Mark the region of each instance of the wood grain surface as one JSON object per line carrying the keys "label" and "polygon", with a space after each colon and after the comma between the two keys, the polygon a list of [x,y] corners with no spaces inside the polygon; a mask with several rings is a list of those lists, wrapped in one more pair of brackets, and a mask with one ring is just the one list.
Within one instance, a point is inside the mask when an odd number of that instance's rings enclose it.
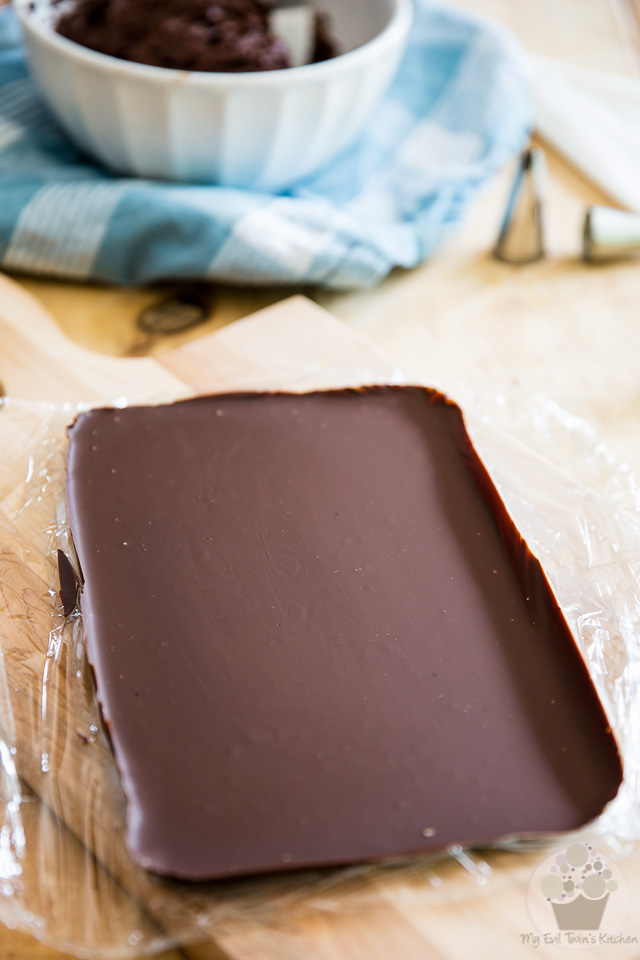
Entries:
{"label": "wood grain surface", "polygon": [[[480,388],[506,383],[524,403],[537,390],[594,424],[611,449],[640,476],[640,265],[631,262],[592,268],[579,260],[580,231],[586,205],[609,200],[549,150],[550,182],[546,210],[548,259],[523,269],[493,262],[490,255],[508,189],[510,170],[505,170],[475,206],[462,232],[431,262],[411,272],[397,271],[376,291],[342,294],[305,290],[359,334],[433,382],[444,385],[462,380]],[[413,883],[387,883],[365,904],[340,914],[320,912],[302,922],[284,919],[279,927],[247,925],[201,947],[189,949],[189,957],[207,960],[222,956],[244,960],[353,960],[397,957],[408,960],[534,956],[558,957],[559,950],[523,946],[519,935],[530,928],[523,893],[538,856],[496,854],[488,858],[495,872],[489,889],[481,887],[460,865],[450,864],[445,880],[459,891],[453,902],[444,902],[429,876],[417,877]],[[202,328],[165,338],[142,332],[135,321],[144,307],[174,292],[174,288],[124,291],[22,278],[21,283],[54,317],[61,332],[79,346],[115,357],[163,356],[186,342],[198,356],[198,338],[291,292],[275,289],[211,288],[209,317]],[[528,49],[582,65],[638,76],[640,67],[636,0],[465,0],[465,6],[501,19],[514,28]],[[43,335],[33,344],[28,393],[44,395],[60,381],[51,376],[51,356],[69,347],[45,326]],[[61,958],[24,934],[0,930],[0,958],[55,960]],[[169,385],[178,391],[182,369],[174,369],[170,360],[161,367],[139,367],[140,375],[120,372],[122,394],[132,394],[151,375],[159,392]],[[580,954],[588,958],[640,957],[640,945],[597,946]],[[636,854],[621,864],[635,905],[640,897],[640,859]],[[92,388],[100,394],[104,365],[86,366]],[[640,937],[636,912],[624,930]],[[0,375],[11,387],[14,375],[6,368]],[[162,960],[177,960],[184,952],[163,953]],[[332,359],[339,366],[346,338]],[[14,353],[6,337],[0,355]],[[114,365],[105,377],[116,376]]]}

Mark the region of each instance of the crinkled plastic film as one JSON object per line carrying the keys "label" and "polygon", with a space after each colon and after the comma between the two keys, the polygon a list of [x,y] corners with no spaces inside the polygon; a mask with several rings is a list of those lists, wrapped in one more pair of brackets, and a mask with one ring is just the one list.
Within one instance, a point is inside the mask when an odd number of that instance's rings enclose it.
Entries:
{"label": "crinkled plastic film", "polygon": [[[302,871],[243,881],[192,884],[167,881],[147,873],[132,862],[124,846],[125,802],[96,699],[92,673],[86,661],[80,614],[74,613],[65,623],[58,594],[57,549],[71,552],[64,499],[65,428],[81,409],[74,405],[50,405],[7,399],[0,409],[0,584],[3,599],[0,632],[0,920],[27,929],[49,944],[85,957],[126,958],[232,934],[246,925],[267,925],[296,917],[296,911],[345,910],[362,903],[383,878],[427,877],[426,891],[440,902],[456,895],[455,871],[462,869],[490,890],[495,881],[490,863],[477,853],[456,848],[428,860],[336,870]],[[473,440],[525,540],[540,559],[584,657],[624,756],[624,781],[617,798],[587,830],[619,858],[629,852],[640,835],[639,792],[640,747],[635,732],[640,725],[640,493],[626,464],[616,463],[588,426],[540,396],[523,404],[506,392],[480,396],[463,385],[445,385],[444,390],[461,404]],[[354,378],[339,370],[330,375],[331,386],[354,384]],[[301,380],[286,387],[303,390],[318,386],[312,373],[313,384]],[[501,845],[511,849],[528,844],[512,837]],[[356,382],[371,382],[365,370]],[[393,382],[403,382],[400,372],[393,371]]]}

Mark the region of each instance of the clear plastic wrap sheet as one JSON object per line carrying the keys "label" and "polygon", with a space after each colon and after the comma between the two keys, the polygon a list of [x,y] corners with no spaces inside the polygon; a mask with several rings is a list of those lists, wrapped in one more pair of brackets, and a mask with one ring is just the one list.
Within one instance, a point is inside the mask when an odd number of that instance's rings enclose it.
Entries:
{"label": "clear plastic wrap sheet", "polygon": [[[210,884],[182,884],[156,878],[133,864],[124,847],[124,801],[95,695],[92,673],[85,658],[80,614],[64,619],[58,595],[57,549],[70,550],[64,495],[65,429],[80,409],[74,405],[50,405],[7,399],[0,409],[0,582],[3,600],[0,622],[0,920],[29,930],[45,942],[85,957],[124,958],[232,934],[246,925],[270,925],[305,911],[350,909],[386,881],[409,881],[419,875],[438,902],[460,896],[455,874],[461,870],[488,889],[497,881],[482,855],[456,847],[430,860],[332,870],[294,872],[266,878]],[[588,425],[539,396],[522,403],[505,391],[483,396],[455,383],[445,391],[461,405],[473,440],[529,546],[541,560],[597,687],[624,757],[624,783],[617,798],[587,831],[618,857],[628,854],[640,835],[639,792],[640,666],[640,492],[625,463],[616,463]],[[354,378],[336,369],[321,386],[354,385]],[[319,385],[312,371],[310,379],[286,384],[302,391]],[[508,848],[528,845],[514,838],[502,844]],[[361,371],[357,383],[372,382],[366,371]]]}

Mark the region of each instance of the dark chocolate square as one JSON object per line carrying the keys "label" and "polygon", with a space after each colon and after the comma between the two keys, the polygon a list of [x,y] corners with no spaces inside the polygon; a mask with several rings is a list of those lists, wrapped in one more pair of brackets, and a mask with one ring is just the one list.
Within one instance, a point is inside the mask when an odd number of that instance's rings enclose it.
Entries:
{"label": "dark chocolate square", "polygon": [[459,409],[440,395],[422,388],[378,388],[356,391],[212,396],[164,406],[98,410],[81,415],[70,432],[67,493],[71,526],[85,581],[82,606],[88,650],[128,804],[128,846],[139,863],[162,874],[198,879],[417,854],[456,843],[485,843],[507,836],[572,830],[597,815],[618,790],[622,772],[617,748],[579,652],[538,562],[519,536],[466,433]]}

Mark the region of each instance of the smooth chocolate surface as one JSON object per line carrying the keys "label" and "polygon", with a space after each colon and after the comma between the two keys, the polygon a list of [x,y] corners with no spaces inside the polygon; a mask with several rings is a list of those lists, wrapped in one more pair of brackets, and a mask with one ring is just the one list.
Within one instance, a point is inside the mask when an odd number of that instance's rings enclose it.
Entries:
{"label": "smooth chocolate surface", "polygon": [[194,879],[393,857],[461,843],[484,843],[504,836],[572,830],[594,817],[616,793],[622,776],[618,751],[578,650],[542,572],[511,522],[464,429],[460,409],[424,388],[381,388],[300,395],[222,395],[155,407],[97,410],[81,415],[70,432],[67,493],[71,525],[85,583],[81,604],[89,653],[128,803],[128,845],[139,863],[162,874]]}
{"label": "smooth chocolate surface", "polygon": [[[269,12],[277,3],[264,0],[77,0],[57,19],[56,30],[64,37],[100,53],[143,64],[174,69],[205,72],[247,72],[283,69],[291,66],[286,43],[271,30]],[[336,54],[327,18],[321,14],[316,15],[313,62],[329,59]]]}

